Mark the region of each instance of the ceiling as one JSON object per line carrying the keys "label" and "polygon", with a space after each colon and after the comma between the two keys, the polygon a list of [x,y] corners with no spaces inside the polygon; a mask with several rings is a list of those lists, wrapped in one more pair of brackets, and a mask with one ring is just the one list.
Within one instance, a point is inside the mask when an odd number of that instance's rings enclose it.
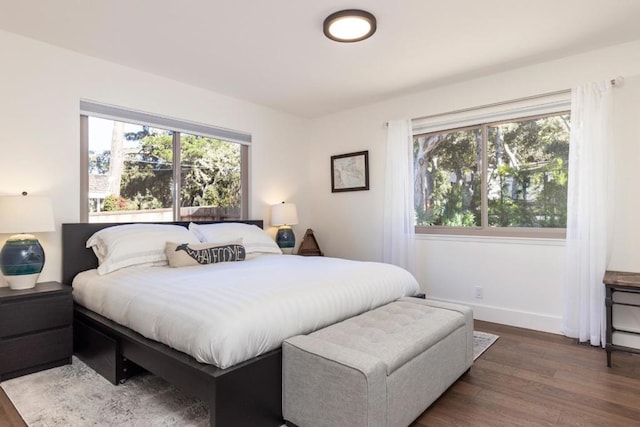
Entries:
{"label": "ceiling", "polygon": [[[78,52],[304,117],[316,117],[436,86],[629,41],[640,39],[640,0],[352,0],[269,0],[55,0],[0,0],[0,29],[19,34]],[[373,37],[360,43],[342,44],[330,41],[322,33],[322,21],[333,12],[350,8],[365,8],[378,18],[378,29]]]}

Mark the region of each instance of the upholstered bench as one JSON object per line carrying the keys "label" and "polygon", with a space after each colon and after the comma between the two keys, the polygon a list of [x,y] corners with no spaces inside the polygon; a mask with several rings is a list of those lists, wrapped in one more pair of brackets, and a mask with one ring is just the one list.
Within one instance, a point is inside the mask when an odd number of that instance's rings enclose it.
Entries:
{"label": "upholstered bench", "polygon": [[463,306],[415,298],[402,298],[394,302],[307,335],[296,336],[283,341],[283,415],[287,423],[302,427],[315,426],[407,426],[414,420],[471,366],[473,359],[473,321],[471,309]]}

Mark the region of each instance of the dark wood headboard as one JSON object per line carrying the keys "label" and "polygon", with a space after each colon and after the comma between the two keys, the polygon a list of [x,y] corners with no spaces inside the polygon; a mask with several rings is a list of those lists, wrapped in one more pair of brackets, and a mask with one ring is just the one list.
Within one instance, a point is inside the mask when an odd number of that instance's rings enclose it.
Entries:
{"label": "dark wood headboard", "polygon": [[[123,225],[126,223],[66,223],[62,225],[62,283],[71,286],[74,277],[79,273],[86,270],[97,268],[97,259],[92,249],[86,247],[86,241],[96,232],[104,228],[119,225]],[[263,229],[263,220],[248,220],[246,221],[192,221],[201,224],[207,224],[225,222],[238,222],[256,225]],[[163,222],[159,224],[173,224],[188,227],[190,221],[185,222]]]}

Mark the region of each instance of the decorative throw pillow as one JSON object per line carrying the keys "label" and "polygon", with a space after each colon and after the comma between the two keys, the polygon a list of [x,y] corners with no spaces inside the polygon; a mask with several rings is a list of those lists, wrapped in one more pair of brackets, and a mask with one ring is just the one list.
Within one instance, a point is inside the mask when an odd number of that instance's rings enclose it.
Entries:
{"label": "decorative throw pillow", "polygon": [[181,243],[167,242],[165,248],[170,267],[180,267],[210,264],[224,262],[241,261],[245,260],[246,252],[240,241],[236,241],[223,244],[209,243],[201,244]]}

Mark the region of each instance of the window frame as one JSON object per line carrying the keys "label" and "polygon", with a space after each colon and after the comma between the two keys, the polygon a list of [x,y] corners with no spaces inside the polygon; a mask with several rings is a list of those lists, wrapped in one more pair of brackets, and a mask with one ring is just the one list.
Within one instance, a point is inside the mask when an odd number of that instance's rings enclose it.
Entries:
{"label": "window frame", "polygon": [[[538,118],[554,116],[571,113],[566,101],[557,103],[558,107],[549,109],[548,104],[543,104],[542,112],[538,114],[519,116],[515,113],[518,109],[507,110],[502,118],[497,118],[501,114],[491,113],[474,119],[469,119],[458,121],[451,121],[452,127],[447,127],[447,122],[441,122],[434,126],[428,131],[417,131],[417,128],[426,128],[422,122],[420,127],[414,125],[414,129],[412,133],[412,144],[415,137],[423,135],[464,130],[474,128],[480,128],[482,133],[481,162],[481,211],[480,226],[468,227],[433,225],[415,225],[415,234],[462,236],[469,236],[527,238],[566,239],[566,228],[520,227],[493,227],[488,225],[488,164],[487,129],[491,126],[518,121],[534,120]],[[535,106],[522,109],[523,114],[527,111],[535,110]]]}
{"label": "window frame", "polygon": [[122,108],[83,100],[80,104],[80,222],[89,223],[89,117],[95,117],[153,127],[161,128],[173,132],[173,157],[174,161],[172,193],[172,207],[173,221],[180,221],[181,167],[181,154],[180,137],[182,133],[213,138],[240,145],[240,166],[241,194],[240,219],[248,220],[250,193],[249,178],[249,166],[251,135],[247,133],[190,122]]}

